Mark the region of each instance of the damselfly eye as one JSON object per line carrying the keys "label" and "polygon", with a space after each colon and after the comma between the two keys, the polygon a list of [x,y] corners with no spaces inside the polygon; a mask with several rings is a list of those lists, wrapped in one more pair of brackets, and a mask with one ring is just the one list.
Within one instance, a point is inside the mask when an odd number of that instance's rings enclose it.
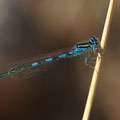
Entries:
{"label": "damselfly eye", "polygon": [[95,38],[94,37],[90,37],[90,41],[93,45],[95,42]]}

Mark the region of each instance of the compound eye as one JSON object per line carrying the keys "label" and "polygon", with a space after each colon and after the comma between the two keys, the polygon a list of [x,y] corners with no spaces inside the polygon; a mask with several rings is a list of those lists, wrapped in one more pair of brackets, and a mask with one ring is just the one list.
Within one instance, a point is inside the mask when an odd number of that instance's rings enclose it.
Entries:
{"label": "compound eye", "polygon": [[95,43],[95,38],[93,37],[90,38],[91,43]]}

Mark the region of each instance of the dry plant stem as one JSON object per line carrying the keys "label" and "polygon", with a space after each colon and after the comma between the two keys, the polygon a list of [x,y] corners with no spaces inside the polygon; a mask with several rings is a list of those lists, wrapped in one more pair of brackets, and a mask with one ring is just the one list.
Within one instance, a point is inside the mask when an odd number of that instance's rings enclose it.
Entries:
{"label": "dry plant stem", "polygon": [[[101,54],[98,54],[95,67],[93,74],[93,75],[89,91],[87,100],[83,116],[82,120],[88,120],[89,118],[90,113],[92,105],[95,92],[96,86],[98,80],[98,76],[99,74],[102,61],[103,57]],[[110,0],[109,6],[106,19],[104,26],[103,32],[101,40],[101,47],[103,50],[104,51],[105,51],[105,47],[107,42],[107,38],[109,31],[111,19],[112,17],[113,9],[114,1],[116,0]]]}

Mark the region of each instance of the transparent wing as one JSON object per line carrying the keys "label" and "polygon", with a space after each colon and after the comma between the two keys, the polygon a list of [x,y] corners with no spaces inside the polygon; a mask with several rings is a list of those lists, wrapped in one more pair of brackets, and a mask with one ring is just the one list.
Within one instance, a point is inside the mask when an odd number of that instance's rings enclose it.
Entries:
{"label": "transparent wing", "polygon": [[[73,48],[69,48],[67,49],[63,49],[53,52],[46,54],[33,57],[19,61],[9,65],[9,71],[20,68],[22,67],[31,65],[33,63],[43,61],[47,59],[48,58],[53,58],[58,56],[62,54],[70,52],[72,49]],[[42,64],[39,65],[31,68],[20,71],[17,72],[11,75],[10,77],[14,79],[27,79],[32,77],[35,76],[41,72],[45,71],[49,69],[54,66],[57,62],[58,60],[57,61],[53,61],[48,63]]]}
{"label": "transparent wing", "polygon": [[50,63],[42,64],[38,66],[28,69],[18,72],[17,72],[10,76],[11,78],[17,80],[28,79],[36,76],[40,74],[41,72],[46,71],[51,68],[58,63],[57,60],[56,62]]}

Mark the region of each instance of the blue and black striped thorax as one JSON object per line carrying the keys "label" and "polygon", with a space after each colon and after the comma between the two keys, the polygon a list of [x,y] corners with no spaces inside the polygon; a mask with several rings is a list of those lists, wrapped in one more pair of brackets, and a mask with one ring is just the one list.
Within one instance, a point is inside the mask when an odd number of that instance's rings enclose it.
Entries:
{"label": "blue and black striped thorax", "polygon": [[94,37],[90,37],[89,41],[87,42],[75,44],[72,49],[72,52],[73,50],[76,54],[81,53],[90,49],[97,49],[99,46],[99,41]]}

